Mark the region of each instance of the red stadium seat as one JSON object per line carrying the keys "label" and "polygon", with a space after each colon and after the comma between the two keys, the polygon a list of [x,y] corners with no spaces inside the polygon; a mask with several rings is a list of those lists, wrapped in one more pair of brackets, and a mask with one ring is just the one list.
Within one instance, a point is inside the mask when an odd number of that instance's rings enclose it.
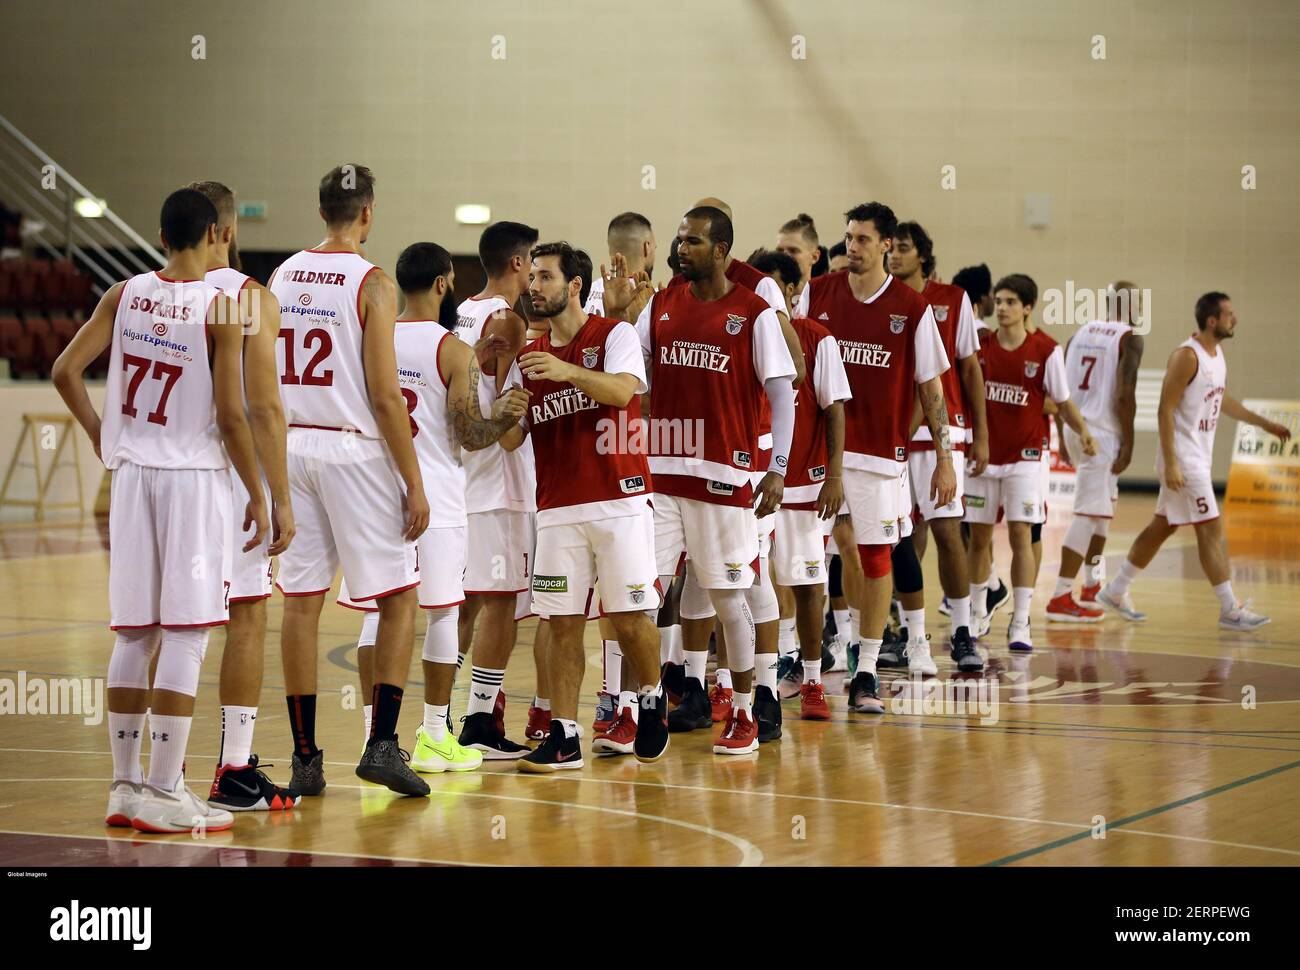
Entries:
{"label": "red stadium seat", "polygon": [[16,377],[36,370],[36,350],[35,341],[32,336],[12,313],[0,311],[0,356],[9,359],[11,374]]}

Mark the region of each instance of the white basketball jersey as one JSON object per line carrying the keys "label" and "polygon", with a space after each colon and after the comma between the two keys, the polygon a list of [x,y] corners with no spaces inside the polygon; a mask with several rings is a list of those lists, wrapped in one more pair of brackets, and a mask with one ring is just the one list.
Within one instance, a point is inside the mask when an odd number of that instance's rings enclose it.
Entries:
{"label": "white basketball jersey", "polygon": [[363,281],[378,268],[354,252],[306,250],[293,255],[274,272],[269,288],[281,306],[281,323],[277,351],[283,401],[289,426],[352,431],[364,438],[381,439],[367,393],[362,350],[363,327],[359,307]]}
{"label": "white basketball jersey", "polygon": [[460,527],[466,525],[465,474],[461,459],[461,450],[455,438],[447,401],[450,375],[444,374],[439,366],[439,353],[444,339],[455,339],[439,322],[427,320],[399,320],[396,325],[395,342],[399,381],[410,417],[413,440],[430,509],[430,528]]}
{"label": "white basketball jersey", "polygon": [[1081,328],[1069,343],[1066,353],[1066,368],[1071,397],[1076,403],[1091,429],[1104,431],[1117,437],[1121,434],[1115,408],[1118,389],[1118,367],[1122,340],[1132,329],[1127,323],[1094,321]]}
{"label": "white basketball jersey", "polygon": [[237,300],[241,291],[252,277],[228,266],[207,271],[205,281],[221,289],[227,296]]}
{"label": "white basketball jersey", "polygon": [[153,272],[133,276],[123,287],[114,323],[101,434],[101,452],[105,465],[113,470],[126,460],[139,466],[160,468],[219,469],[229,465],[217,426],[206,320],[210,306],[221,291],[203,280],[175,281]]}
{"label": "white basketball jersey", "polygon": [[[507,452],[495,443],[482,450],[462,452],[462,458],[466,473],[467,511],[472,513],[505,509],[516,511],[536,511],[536,490],[535,469],[531,437],[526,437],[522,446],[513,452]],[[494,312],[511,309],[503,298],[493,297],[481,300],[470,298],[459,304],[456,336],[472,347],[481,339],[485,324]],[[479,383],[479,400],[481,412],[488,416],[496,396],[495,378],[484,374]]]}
{"label": "white basketball jersey", "polygon": [[[1174,412],[1175,455],[1185,476],[1200,478],[1209,477],[1212,463],[1214,439],[1226,386],[1226,360],[1221,346],[1215,356],[1210,356],[1195,337],[1190,337],[1179,346],[1191,348],[1197,357],[1197,372],[1183,392],[1183,396]],[[1163,463],[1163,448],[1158,453],[1158,469]]]}

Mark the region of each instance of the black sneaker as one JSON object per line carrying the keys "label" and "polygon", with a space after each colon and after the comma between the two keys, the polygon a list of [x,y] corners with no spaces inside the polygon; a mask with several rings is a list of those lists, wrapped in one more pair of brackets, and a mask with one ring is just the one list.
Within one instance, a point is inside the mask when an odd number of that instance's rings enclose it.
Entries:
{"label": "black sneaker", "polygon": [[780,702],[767,686],[757,686],[755,692],[752,712],[758,731],[758,740],[760,744],[778,740],[782,737],[782,708]]}
{"label": "black sneaker", "polygon": [[854,677],[850,687],[848,708],[851,712],[884,714],[884,706],[878,695],[878,683],[875,675],[865,671],[859,671]]}
{"label": "black sneaker", "polygon": [[983,670],[984,663],[971,637],[967,627],[959,627],[950,639],[950,657],[956,662],[959,672],[978,672]]}
{"label": "black sneaker", "polygon": [[292,757],[290,788],[302,796],[316,796],[321,794],[326,786],[323,770],[323,750],[319,750],[310,759],[304,760],[296,752]]}
{"label": "black sneaker", "polygon": [[890,627],[885,626],[882,636],[882,641],[876,666],[881,669],[890,669],[907,667],[906,651],[907,641],[907,633],[905,629],[901,631],[901,635],[895,634]]}
{"label": "black sneaker", "polygon": [[407,765],[411,758],[407,751],[400,749],[396,738],[370,741],[356,769],[356,775],[364,780],[383,785],[396,793],[411,796],[428,796],[431,788]]}
{"label": "black sneaker", "polygon": [[673,733],[690,731],[702,728],[710,728],[712,724],[712,707],[708,696],[700,682],[692,677],[688,677],[679,705],[668,713],[667,720],[668,730]]}
{"label": "black sneaker", "polygon": [[1005,582],[1001,582],[997,590],[988,590],[986,597],[986,615],[990,617],[999,609],[1005,606],[1010,600],[1010,590]]}
{"label": "black sneaker", "polygon": [[777,677],[778,683],[788,681],[797,685],[802,681],[802,664],[800,651],[790,654],[779,655],[777,670]]}
{"label": "black sneaker", "polygon": [[643,695],[639,698],[640,708],[633,751],[638,762],[647,763],[656,761],[665,753],[669,746],[668,711],[668,699],[665,691],[661,690],[658,696]]}
{"label": "black sneaker", "polygon": [[681,704],[681,697],[685,694],[687,677],[684,665],[667,662],[661,666],[661,682],[671,704]]}
{"label": "black sneaker", "polygon": [[520,758],[517,763],[518,769],[525,772],[546,773],[567,769],[579,769],[583,767],[582,752],[579,739],[576,734],[571,738],[567,737],[564,728],[558,720],[552,719],[548,736],[536,749]]}
{"label": "black sneaker", "polygon": [[462,718],[462,728],[457,742],[464,747],[470,747],[482,752],[484,760],[515,760],[528,754],[530,750],[527,746],[515,743],[507,738],[498,730],[493,712],[480,712]]}
{"label": "black sneaker", "polygon": [[291,809],[300,796],[294,789],[280,787],[271,782],[269,778],[259,767],[258,757],[254,754],[250,756],[249,763],[242,767],[222,766],[218,768],[208,799],[209,804],[231,811],[278,811]]}

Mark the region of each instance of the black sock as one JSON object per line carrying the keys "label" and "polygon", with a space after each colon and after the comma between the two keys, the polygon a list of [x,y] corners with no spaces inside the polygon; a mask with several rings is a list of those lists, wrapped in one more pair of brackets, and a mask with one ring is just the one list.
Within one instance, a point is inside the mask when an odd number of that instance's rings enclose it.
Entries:
{"label": "black sock", "polygon": [[376,682],[373,689],[372,706],[372,731],[370,741],[389,740],[396,738],[396,730],[404,691],[401,687]]}
{"label": "black sock", "polygon": [[310,760],[319,750],[315,744],[315,727],[317,694],[287,695],[287,704],[292,734],[294,739],[295,753],[304,760]]}

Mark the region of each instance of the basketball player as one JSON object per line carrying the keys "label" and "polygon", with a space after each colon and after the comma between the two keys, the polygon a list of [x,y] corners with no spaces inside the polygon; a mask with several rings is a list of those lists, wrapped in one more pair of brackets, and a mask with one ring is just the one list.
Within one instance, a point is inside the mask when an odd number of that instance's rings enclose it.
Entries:
{"label": "basketball player", "polygon": [[[890,272],[930,303],[948,361],[954,362],[941,378],[949,420],[957,488],[951,503],[938,508],[929,501],[927,484],[934,475],[935,447],[928,427],[918,426],[910,441],[908,462],[912,502],[935,535],[941,584],[951,609],[952,627],[949,652],[961,672],[981,671],[984,665],[970,632],[970,580],[966,550],[961,534],[966,460],[978,476],[988,463],[988,429],[986,421],[983,378],[978,358],[979,347],[971,304],[962,288],[929,279],[934,266],[933,243],[921,225],[914,222],[899,223],[888,258]],[[910,536],[901,540],[894,553],[896,587],[904,604],[900,634],[909,670],[934,674],[926,663],[924,598],[918,553]],[[906,589],[898,565],[901,552],[909,582]],[[920,652],[919,662],[913,662],[913,652]],[[912,418],[914,424],[920,421],[919,413]]]}
{"label": "basketball player", "polygon": [[843,241],[840,241],[831,246],[828,252],[828,272],[839,272],[848,268],[848,263],[847,248]]}
{"label": "basketball player", "polygon": [[[780,503],[794,422],[792,378],[796,372],[775,311],[755,291],[728,278],[726,271],[734,237],[730,217],[714,206],[700,206],[687,211],[678,230],[678,257],[685,283],[656,292],[636,322],[643,352],[647,356],[653,420],[658,427],[676,432],[652,435],[650,468],[655,478],[655,545],[661,584],[668,585],[684,552],[691,561],[681,609],[689,678],[681,706],[702,698],[706,703],[693,711],[696,727],[711,724],[711,710],[702,691],[710,621],[688,623],[685,618],[704,614],[700,603],[687,604],[693,589],[700,590],[724,628],[733,682],[732,705],[713,751],[719,754],[745,754],[757,749],[758,729],[752,708],[755,623],[745,592],[755,583],[759,546],[755,517],[771,517]],[[756,490],[752,484],[763,400],[769,402],[773,440],[771,462]]]}
{"label": "basketball player", "polygon": [[[458,611],[464,599],[463,582],[467,558],[464,474],[460,449],[473,452],[490,446],[515,424],[523,412],[526,395],[515,388],[494,401],[492,418],[484,419],[478,409],[479,371],[475,351],[440,325],[443,304],[453,298],[454,274],[450,253],[436,243],[422,242],[406,247],[396,263],[396,278],[406,303],[395,327],[396,358],[401,391],[409,412],[409,421],[430,508],[430,526],[418,540],[420,562],[419,603],[427,618],[422,657],[425,688],[424,716],[410,764],[417,772],[470,771],[481,766],[482,752],[461,746],[448,729],[449,706],[458,660]],[[338,599],[341,605],[367,611],[357,653],[363,696],[372,691],[373,647],[379,616],[373,604],[351,600],[346,579]]]}
{"label": "basketball player", "polygon": [[971,528],[970,563],[974,584],[972,610],[975,622],[982,623],[985,613],[984,593],[987,581],[987,558],[1000,508],[1005,515],[1012,552],[1013,615],[1007,635],[1011,651],[1032,650],[1029,612],[1038,567],[1032,549],[1032,525],[1044,522],[1045,493],[1040,459],[1048,444],[1043,426],[1044,400],[1052,399],[1067,424],[1079,435],[1081,453],[1091,456],[1097,451],[1087,423],[1070,397],[1063,354],[1056,342],[1040,329],[1031,333],[1025,325],[1039,296],[1035,282],[1024,274],[1013,274],[998,281],[994,291],[999,330],[983,335],[979,357],[985,381],[990,442],[989,466],[968,481],[966,519]]}
{"label": "basketball player", "polygon": [[406,401],[399,386],[394,346],[396,294],[392,278],[362,255],[374,218],[374,176],[364,165],[343,165],[324,175],[319,186],[319,212],[327,230],[321,244],[293,255],[272,274],[270,288],[288,318],[280,332],[279,354],[282,392],[289,423],[287,443],[289,487],[298,527],[295,543],[281,556],[277,585],[286,598],[281,639],[287,700],[294,743],[292,787],[304,795],[319,795],[325,787],[322,753],[315,743],[318,631],[320,611],[340,564],[353,597],[376,601],[380,616],[374,655],[373,716],[371,734],[355,774],[404,795],[428,795],[429,787],[407,765],[397,741],[397,723],[409,667],[420,569],[415,541],[427,528],[430,511],[412,437]]}
{"label": "basketball player", "polygon": [[546,333],[526,346],[518,361],[523,390],[531,396],[524,422],[507,440],[506,448],[521,440],[525,431],[533,437],[537,472],[538,531],[533,587],[535,609],[550,618],[552,637],[548,669],[553,717],[546,740],[517,763],[523,771],[546,772],[583,767],[576,715],[585,659],[583,635],[593,588],[617,637],[629,681],[639,685],[631,704],[622,705],[611,727],[593,741],[593,751],[632,753],[642,762],[656,761],[668,747],[667,698],[658,681],[659,638],[653,618],[659,607],[649,469],[640,437],[640,395],[647,390],[639,342],[633,326],[584,311],[593,266],[585,253],[561,242],[535,246],[531,253],[530,316],[550,321]]}
{"label": "basketball player", "polygon": [[[801,659],[801,719],[830,720],[821,678],[822,622],[824,605],[825,547],[830,527],[844,502],[842,463],[844,442],[844,402],[852,396],[837,342],[822,325],[798,316],[791,318],[805,356],[805,372],[809,377],[796,394],[795,424],[782,506],[778,511],[772,551],[776,583],[793,593]],[[791,307],[801,284],[800,267],[786,252],[761,253],[753,265],[776,279]]]}
{"label": "basketball player", "polygon": [[1198,330],[1171,353],[1164,379],[1158,413],[1160,448],[1156,459],[1161,485],[1154,517],[1133,544],[1120,571],[1098,595],[1098,602],[1132,622],[1147,618],[1132,605],[1130,585],[1179,526],[1191,524],[1195,530],[1201,565],[1220,605],[1219,628],[1234,631],[1253,631],[1271,620],[1237,601],[1230,582],[1230,572],[1211,476],[1214,437],[1220,412],[1287,441],[1291,435],[1289,429],[1248,410],[1226,392],[1226,363],[1222,343],[1235,335],[1237,320],[1229,295],[1217,291],[1204,294],[1196,302],[1195,314]]}
{"label": "basketball player", "polygon": [[796,298],[813,276],[814,269],[823,258],[823,254],[814,221],[807,213],[801,213],[782,225],[777,236],[776,251],[783,253],[794,259],[800,270],[800,277],[796,291]]}
{"label": "basketball player", "polygon": [[[1061,564],[1054,595],[1047,605],[1047,619],[1052,622],[1099,622],[1105,614],[1094,605],[1102,582],[1103,553],[1110,520],[1114,517],[1118,494],[1118,476],[1130,463],[1133,451],[1137,377],[1144,348],[1143,336],[1133,332],[1131,321],[1139,314],[1137,285],[1120,280],[1108,292],[1108,313],[1105,319],[1088,323],[1073,336],[1066,348],[1066,369],[1071,395],[1092,432],[1098,452],[1092,458],[1082,458],[1079,438],[1057,421],[1062,457],[1068,465],[1077,461],[1073,516],[1062,545]],[[1079,603],[1072,596],[1074,579],[1086,558],[1089,569]]]}
{"label": "basketball player", "polygon": [[[588,314],[605,315],[604,295],[607,275],[626,281],[627,286],[642,278],[648,280],[652,278],[656,255],[656,241],[650,220],[640,213],[629,211],[612,217],[607,229],[607,242],[612,274],[606,274],[604,265],[593,281],[584,308]],[[639,316],[641,307],[633,307]]]}
{"label": "basketball player", "polygon": [[898,222],[892,210],[882,203],[859,204],[845,214],[848,270],[813,279],[805,290],[796,313],[820,323],[837,339],[853,396],[845,406],[846,427],[844,488],[865,577],[859,600],[862,628],[871,634],[861,639],[856,671],[850,686],[849,709],[860,713],[884,713],[876,676],[881,632],[888,617],[891,588],[891,547],[898,541],[902,517],[911,512],[903,503],[902,480],[914,398],[918,393],[935,445],[935,467],[925,495],[938,507],[949,505],[956,490],[948,417],[940,376],[949,366],[931,308],[924,298],[888,273],[885,263]]}
{"label": "basketball player", "polygon": [[[200,671],[211,627],[227,623],[234,526],[228,465],[232,463],[250,497],[242,512],[246,553],[260,546],[269,526],[253,437],[246,418],[240,384],[243,336],[237,305],[203,277],[220,242],[217,210],[202,193],[186,188],[169,194],[160,211],[160,242],[167,256],[165,268],[113,285],[52,367],[55,387],[114,477],[110,507],[110,625],[117,635],[108,673],[109,730],[114,769],[105,824],[154,833],[224,830],[233,825],[232,813],[204,802],[185,786],[182,772]],[[111,352],[103,418],[92,406],[82,373],[107,348]],[[152,745],[147,782],[139,758],[147,707]],[[160,653],[152,695],[148,667],[156,649]]]}
{"label": "basketball player", "polygon": [[[213,248],[205,280],[238,302],[245,328],[242,379],[249,423],[264,480],[263,491],[272,514],[272,533],[257,547],[245,553],[242,549],[246,536],[236,523],[231,542],[234,558],[229,601],[229,615],[220,673],[221,743],[217,766],[208,801],[230,811],[280,810],[293,808],[298,793],[274,785],[259,768],[252,744],[263,679],[267,604],[272,588],[271,556],[279,555],[292,539],[294,527],[288,488],[285,447],[286,426],[280,397],[276,350],[280,324],[280,307],[270,291],[240,270],[236,238],[237,224],[234,193],[222,183],[204,180],[187,186],[204,194],[217,209],[219,245]],[[249,502],[239,476],[231,473],[233,507],[241,508]]]}
{"label": "basketball player", "polygon": [[[461,653],[473,647],[469,704],[458,743],[479,750],[487,760],[515,760],[530,752],[528,747],[506,738],[503,723],[496,714],[505,701],[500,686],[517,637],[517,621],[531,614],[530,571],[534,542],[535,482],[531,442],[526,439],[518,451],[506,452],[499,443],[462,455],[466,474],[468,561],[464,582],[466,598],[460,614]],[[479,255],[487,280],[481,292],[459,304],[457,336],[471,347],[478,345],[489,322],[509,326],[522,338],[528,327],[513,308],[527,288],[530,268],[529,249],[538,241],[538,230],[520,223],[504,221],[487,226],[479,240]],[[484,366],[479,388],[480,405],[489,407],[502,388],[519,342]]]}

